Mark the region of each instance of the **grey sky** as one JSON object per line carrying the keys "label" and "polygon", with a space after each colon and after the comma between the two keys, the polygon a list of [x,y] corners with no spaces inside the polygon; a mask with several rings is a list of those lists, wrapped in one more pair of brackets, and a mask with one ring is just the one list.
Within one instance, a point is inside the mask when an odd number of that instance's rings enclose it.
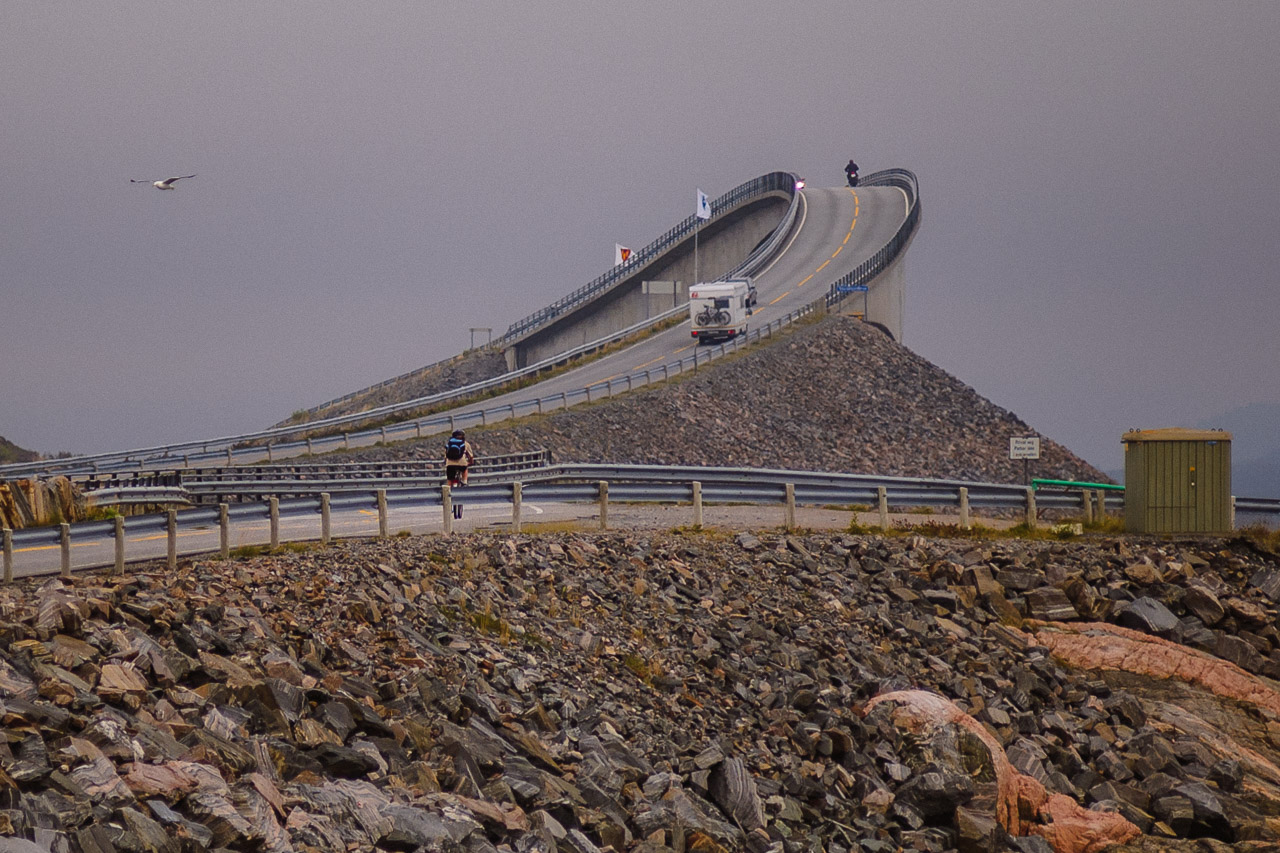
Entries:
{"label": "grey sky", "polygon": [[[615,241],[638,248],[691,212],[696,186],[715,196],[768,170],[794,169],[816,186],[836,185],[850,155],[865,171],[904,166],[919,175],[925,219],[909,255],[905,344],[1099,466],[1118,467],[1124,430],[1195,424],[1247,403],[1280,403],[1278,255],[1280,8],[1274,1],[1217,3],[1140,0],[1121,2],[702,2],[377,3],[55,4],[14,0],[0,36],[0,436],[41,452],[122,449],[262,428],[298,410],[461,351],[470,326],[505,326],[592,279],[611,265]],[[127,182],[196,173],[171,193]]]}

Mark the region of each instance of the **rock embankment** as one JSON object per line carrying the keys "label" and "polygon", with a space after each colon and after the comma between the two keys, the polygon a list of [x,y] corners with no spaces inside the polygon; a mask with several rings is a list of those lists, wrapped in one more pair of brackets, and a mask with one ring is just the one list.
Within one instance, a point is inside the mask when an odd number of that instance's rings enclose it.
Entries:
{"label": "rock embankment", "polygon": [[[0,834],[34,839],[45,849],[75,851],[241,850],[614,851],[919,851],[1273,850],[1280,841],[1280,708],[1274,675],[1280,663],[1280,562],[1240,541],[1140,542],[1126,539],[1054,542],[752,533],[608,533],[405,538],[238,561],[195,561],[175,572],[25,582],[0,590]],[[1109,637],[1124,638],[1126,652],[1113,653]]]}
{"label": "rock embankment", "polygon": [[[847,317],[831,316],[673,382],[506,427],[466,430],[482,454],[544,448],[558,461],[765,467],[1001,482],[1021,482],[1022,462],[1008,459],[1009,437],[1040,434],[1013,414],[989,402],[954,377],[869,326]],[[1110,478],[1049,438],[1041,434],[1042,459],[1032,464],[1031,476],[1101,482]],[[354,459],[393,458],[406,455],[438,455],[440,439],[406,443],[345,456]]]}
{"label": "rock embankment", "polygon": [[326,404],[300,420],[291,418],[274,426],[280,427],[307,421],[341,416],[419,398],[462,387],[501,375],[508,371],[505,358],[499,351],[481,349],[469,351],[453,358],[427,366],[404,376],[384,386],[369,389],[343,401]]}

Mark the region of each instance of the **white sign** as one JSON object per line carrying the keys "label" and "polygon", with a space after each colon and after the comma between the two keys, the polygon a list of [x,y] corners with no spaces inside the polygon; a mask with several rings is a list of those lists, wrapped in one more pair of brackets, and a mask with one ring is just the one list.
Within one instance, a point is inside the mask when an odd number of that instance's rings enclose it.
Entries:
{"label": "white sign", "polygon": [[1010,437],[1009,459],[1040,459],[1040,437]]}

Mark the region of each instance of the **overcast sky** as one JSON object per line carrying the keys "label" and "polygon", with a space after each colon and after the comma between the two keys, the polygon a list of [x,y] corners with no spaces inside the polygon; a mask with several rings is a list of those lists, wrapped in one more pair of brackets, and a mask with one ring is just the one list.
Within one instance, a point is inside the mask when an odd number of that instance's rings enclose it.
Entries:
{"label": "overcast sky", "polygon": [[[691,213],[695,187],[716,196],[768,170],[796,170],[814,186],[836,186],[851,155],[864,170],[905,167],[919,177],[924,221],[909,254],[905,344],[1098,466],[1118,468],[1124,430],[1198,424],[1250,403],[1280,403],[1280,165],[1280,6],[1275,0],[1078,2],[587,2],[154,2],[56,3],[9,0],[0,48],[0,435],[40,452],[115,450],[258,430],[310,406],[462,351],[473,327],[505,327],[606,271],[617,243],[639,248]],[[197,173],[171,193],[128,182]]]}

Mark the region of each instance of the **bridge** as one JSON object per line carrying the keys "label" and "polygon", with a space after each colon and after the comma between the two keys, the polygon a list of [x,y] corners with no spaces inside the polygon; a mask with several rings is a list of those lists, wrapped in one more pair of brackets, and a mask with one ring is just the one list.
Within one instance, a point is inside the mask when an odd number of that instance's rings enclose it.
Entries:
{"label": "bridge", "polygon": [[[760,303],[751,321],[752,336],[770,333],[811,312],[834,310],[858,313],[897,339],[902,339],[905,284],[904,253],[919,224],[920,206],[916,177],[907,170],[890,170],[869,175],[858,188],[797,189],[798,176],[780,171],[751,180],[712,202],[712,219],[703,222],[690,215],[636,254],[632,260],[515,324],[494,344],[501,346],[513,371],[495,379],[449,392],[341,417],[237,435],[26,464],[0,466],[0,480],[60,474],[84,477],[107,471],[274,462],[287,457],[446,432],[459,424],[481,424],[584,399],[663,379],[724,353],[727,348],[694,348],[686,321],[654,333],[633,347],[592,361],[530,387],[453,408],[439,416],[404,420],[407,413],[465,398],[536,374],[682,315],[681,295],[693,278],[693,245],[697,241],[700,279],[730,274],[754,276]],[[358,429],[371,421],[384,422],[374,429]],[[672,284],[670,290],[652,287],[655,281]],[[676,304],[658,310],[667,299]]]}

